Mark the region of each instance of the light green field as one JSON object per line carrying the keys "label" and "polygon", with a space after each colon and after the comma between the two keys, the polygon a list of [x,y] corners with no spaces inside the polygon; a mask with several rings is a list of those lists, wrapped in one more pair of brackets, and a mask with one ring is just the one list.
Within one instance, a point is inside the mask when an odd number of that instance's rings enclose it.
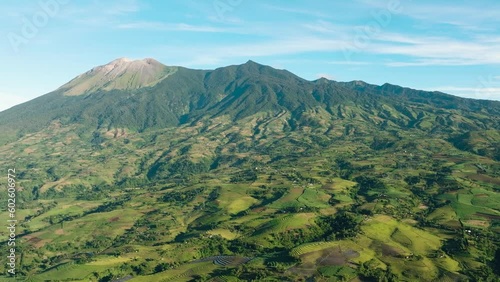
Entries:
{"label": "light green field", "polygon": [[331,181],[334,183],[328,183],[323,185],[321,188],[328,192],[335,193],[346,191],[356,185],[357,183],[339,178],[333,178]]}
{"label": "light green field", "polygon": [[26,236],[27,242],[35,242],[36,246],[47,243],[78,242],[89,240],[95,236],[101,235],[112,238],[124,233],[126,229],[130,228],[140,215],[136,210],[117,210],[105,213],[101,213],[91,214],[81,218],[76,219],[72,221],[57,225],[53,225],[41,231]]}
{"label": "light green field", "polygon": [[233,200],[233,201],[226,206],[226,210],[231,214],[236,214],[239,212],[244,211],[251,207],[254,204],[258,202],[257,200],[249,196],[243,196]]}
{"label": "light green field", "polygon": [[328,202],[329,198],[330,200],[330,195],[327,194],[319,190],[315,189],[307,188],[309,189],[305,189],[303,194],[297,199],[298,202],[305,205],[306,206],[311,207],[324,208],[329,207]]}
{"label": "light green field", "polygon": [[257,228],[257,230],[254,234],[254,236],[265,236],[270,234],[284,232],[289,230],[306,228],[313,224],[313,220],[315,217],[315,215],[311,213],[301,213],[299,214],[286,215],[276,219],[270,221],[265,223]]}
{"label": "light green field", "polygon": [[297,201],[300,196],[304,193],[305,189],[303,188],[302,188],[295,187],[290,189],[288,193],[268,206],[268,207],[272,208],[276,208],[278,209],[282,208],[298,206],[303,206]]}
{"label": "light green field", "polygon": [[[420,254],[425,255],[432,251],[439,249],[441,245],[441,240],[440,238],[425,231],[402,223],[386,216],[379,215],[365,223],[362,228],[364,235],[375,240],[386,242],[394,241],[401,247],[415,254]],[[392,236],[396,233],[395,237]]]}
{"label": "light green field", "polygon": [[218,267],[211,261],[205,262],[186,264],[177,268],[170,270],[165,271],[157,274],[134,278],[128,281],[137,282],[163,281],[190,281],[194,275],[206,273],[212,271]]}
{"label": "light green field", "polygon": [[90,278],[93,272],[97,272],[104,271],[110,267],[107,265],[84,265],[68,264],[64,264],[53,269],[45,272],[37,276],[38,281],[42,281],[51,280],[55,278],[62,280],[80,280],[83,278]]}
{"label": "light green field", "polygon": [[214,235],[218,235],[224,238],[229,240],[233,240],[239,237],[240,235],[234,232],[229,231],[231,230],[224,229],[218,228],[220,229],[214,229],[207,232],[208,233]]}

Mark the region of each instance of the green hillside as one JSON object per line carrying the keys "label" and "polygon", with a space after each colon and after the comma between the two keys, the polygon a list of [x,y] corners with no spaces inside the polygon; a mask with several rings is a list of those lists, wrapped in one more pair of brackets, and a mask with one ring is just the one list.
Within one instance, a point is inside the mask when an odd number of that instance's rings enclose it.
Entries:
{"label": "green hillside", "polygon": [[[210,70],[193,70],[180,67],[154,85],[135,89],[116,89],[69,96],[58,90],[0,113],[0,165],[5,170],[15,167],[17,183],[18,279],[29,281],[112,281],[121,277],[134,281],[498,281],[500,257],[500,102],[465,99],[437,92],[420,91],[387,84],[378,86],[358,81],[344,83],[322,79],[309,82],[285,70],[279,70],[250,61],[245,64]],[[8,220],[5,204],[1,207],[0,220]],[[5,240],[1,248],[6,255],[8,247]],[[7,238],[7,230],[0,230],[0,236]],[[0,271],[6,273],[7,265],[1,264]],[[0,197],[4,203],[7,196],[4,192]]]}

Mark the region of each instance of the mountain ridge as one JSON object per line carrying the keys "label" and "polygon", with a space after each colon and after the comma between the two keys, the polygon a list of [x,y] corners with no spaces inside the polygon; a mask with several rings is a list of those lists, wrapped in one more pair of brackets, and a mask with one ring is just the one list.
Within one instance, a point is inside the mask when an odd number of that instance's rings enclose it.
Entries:
{"label": "mountain ridge", "polygon": [[[402,128],[425,125],[425,130],[436,131],[452,130],[449,126],[465,129],[500,129],[500,102],[494,101],[466,99],[442,93],[416,90],[386,83],[380,86],[358,81],[340,82],[325,79],[308,81],[286,70],[280,70],[251,61],[242,64],[218,68],[214,70],[195,70],[182,67],[168,67],[152,59],[137,60],[117,59],[108,64],[90,70],[52,92],[0,113],[0,127],[6,134],[2,141],[13,140],[30,132],[39,131],[57,119],[64,124],[83,123],[91,130],[118,127],[141,131],[195,122],[208,117],[214,118],[226,114],[234,121],[262,112],[278,112],[285,111],[289,113],[287,124],[292,126],[309,123],[304,118],[303,113],[319,110],[326,112],[329,116],[314,117],[330,124],[333,120],[362,119],[375,126],[384,120]],[[141,79],[129,84],[131,74]],[[152,66],[153,73],[143,71],[145,66]],[[102,78],[114,79],[103,83]]]}

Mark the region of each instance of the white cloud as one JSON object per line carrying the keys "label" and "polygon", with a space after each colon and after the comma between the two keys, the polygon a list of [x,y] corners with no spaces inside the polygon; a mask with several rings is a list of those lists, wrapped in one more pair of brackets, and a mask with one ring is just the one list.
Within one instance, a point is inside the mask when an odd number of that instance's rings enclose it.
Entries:
{"label": "white cloud", "polygon": [[[215,44],[178,49],[171,46],[165,48],[171,53],[177,53],[182,57],[190,58],[193,62],[204,61],[220,62],[228,58],[240,58],[275,56],[317,52],[352,52],[352,54],[368,54],[402,56],[400,60],[384,63],[388,66],[400,67],[405,66],[422,66],[445,65],[453,66],[462,65],[491,65],[500,64],[500,43],[486,43],[479,40],[474,42],[438,37],[416,37],[411,38],[402,34],[384,34],[380,37],[383,41],[376,39],[361,48],[352,45],[352,41],[342,36],[328,37],[313,35],[305,36],[297,31],[297,35],[284,38],[275,38],[253,43],[237,44],[220,46]],[[355,61],[353,57],[349,59],[331,62],[333,64],[362,65],[370,63]],[[193,56],[191,54],[203,54]]]}
{"label": "white cloud", "polygon": [[[483,64],[484,62],[474,60],[454,59],[419,59],[417,60],[411,61],[389,62],[384,64],[392,67],[402,67],[423,66],[463,66]],[[489,61],[485,63],[493,63]]]}
{"label": "white cloud", "polygon": [[388,63],[389,66],[419,66],[442,65],[485,65],[500,64],[500,53],[498,52],[500,44],[483,42],[481,40],[469,41],[442,37],[440,38],[419,38],[419,43],[409,44],[391,44],[379,42],[371,44],[369,50],[360,50],[367,52],[389,55],[402,55],[410,58],[409,60]]}
{"label": "white cloud", "polygon": [[[408,17],[421,21],[427,28],[436,24],[446,24],[468,32],[485,31],[496,31],[496,25],[500,20],[500,6],[497,1],[467,1],[467,4],[461,4],[458,0],[451,3],[436,2],[432,3],[422,3],[422,1],[400,0],[402,9],[402,14]],[[361,3],[379,9],[385,8],[387,4],[383,1],[371,0],[357,0]]]}
{"label": "white cloud", "polygon": [[480,86],[476,87],[467,87],[445,86],[437,87],[427,89],[425,90],[432,91],[438,91],[451,94],[462,97],[478,99],[496,100],[500,100],[500,87],[484,87]]}
{"label": "white cloud", "polygon": [[131,13],[135,13],[141,10],[141,6],[136,0],[132,0],[124,1],[122,0],[122,1],[111,3],[104,12],[105,13],[111,15],[126,15]]}
{"label": "white cloud", "polygon": [[372,64],[372,62],[358,61],[349,61],[345,60],[347,61],[331,61],[327,62],[327,64],[338,65],[368,65]]}
{"label": "white cloud", "polygon": [[221,28],[205,25],[193,25],[182,23],[174,23],[152,22],[133,22],[131,23],[120,24],[115,27],[121,29],[137,29],[152,30],[171,31],[194,32],[220,33],[239,33],[242,32],[235,29],[225,28]]}
{"label": "white cloud", "polygon": [[96,26],[107,27],[112,25],[117,22],[120,18],[134,14],[142,10],[145,6],[144,2],[140,2],[136,0],[125,0],[121,1],[117,0],[111,0],[109,1],[94,1],[87,3],[77,5],[77,3],[71,2],[62,9],[59,15],[62,18],[67,21],[86,26]]}
{"label": "white cloud", "polygon": [[[341,25],[323,20],[319,20],[311,23],[305,21],[293,26],[276,23],[275,25],[247,24],[227,27],[209,26],[196,26],[181,24],[176,24],[139,22],[119,25],[123,28],[144,28],[200,32],[227,32],[256,35],[256,40],[252,43],[227,44],[222,47],[214,43],[188,48],[179,51],[169,50],[189,59],[193,64],[197,62],[210,62],[217,63],[229,58],[242,57],[242,58],[286,55],[317,52],[343,52],[346,58],[344,63],[338,60],[334,64],[358,65],[369,64],[364,62],[357,62],[352,55],[361,54],[367,54],[397,56],[398,60],[385,63],[385,65],[394,67],[409,66],[430,66],[491,65],[500,64],[500,37],[486,34],[476,33],[470,36],[463,36],[453,32],[440,36],[433,36],[394,32],[387,26],[367,34],[363,26],[355,26]],[[191,54],[204,54],[194,56]]]}
{"label": "white cloud", "polygon": [[[339,51],[343,51],[343,42],[335,39],[324,39],[316,37],[296,37],[292,38],[285,38],[266,41],[256,43],[238,44],[221,46],[217,45],[210,45],[187,47],[181,50],[177,47],[169,46],[162,47],[162,52],[167,52],[174,58],[184,57],[184,59],[190,58],[188,61],[182,61],[183,65],[190,67],[197,66],[199,62],[220,62],[226,59],[239,58],[247,59],[252,58],[298,54],[308,52]],[[194,56],[192,54],[201,54]]]}
{"label": "white cloud", "polygon": [[274,11],[290,13],[294,14],[310,16],[322,18],[332,18],[332,16],[322,12],[318,11],[302,9],[292,8],[283,6],[279,6],[268,4],[263,4],[262,7],[266,9]]}

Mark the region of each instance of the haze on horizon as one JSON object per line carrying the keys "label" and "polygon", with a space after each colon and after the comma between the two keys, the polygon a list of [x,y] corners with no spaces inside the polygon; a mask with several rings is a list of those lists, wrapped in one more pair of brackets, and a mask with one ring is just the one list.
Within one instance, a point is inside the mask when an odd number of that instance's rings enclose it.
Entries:
{"label": "haze on horizon", "polygon": [[492,0],[472,1],[462,0],[444,4],[430,1],[388,0],[359,0],[340,3],[327,1],[301,2],[275,1],[271,4],[263,2],[217,0],[211,1],[175,1],[160,3],[149,0],[136,0],[96,2],[57,0],[43,0],[26,3],[9,0],[0,4],[0,30],[4,37],[0,49],[0,58],[4,63],[0,71],[0,111],[52,91],[88,70],[121,57],[138,58],[153,58],[168,66],[181,66],[198,69],[212,69],[253,60],[280,69],[286,69],[308,80],[324,77],[340,81],[362,80],[374,84],[390,83],[417,89],[441,91],[463,97],[500,100],[500,34],[497,28],[500,20],[500,3]]}

